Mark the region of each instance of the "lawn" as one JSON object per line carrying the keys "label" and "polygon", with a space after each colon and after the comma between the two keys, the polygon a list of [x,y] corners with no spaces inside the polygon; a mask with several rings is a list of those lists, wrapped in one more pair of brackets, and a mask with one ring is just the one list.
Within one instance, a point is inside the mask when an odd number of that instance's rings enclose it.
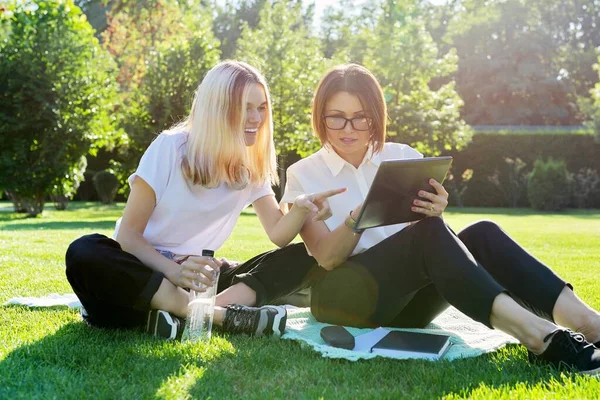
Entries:
{"label": "lawn", "polygon": [[[81,321],[77,311],[63,308],[35,309],[13,306],[2,306],[0,314],[0,399],[35,398],[218,398],[507,398],[594,398],[600,398],[600,379],[528,365],[524,347],[514,346],[481,357],[450,362],[402,361],[380,359],[352,362],[324,359],[319,354],[293,341],[265,338],[255,339],[217,334],[209,346],[163,342],[135,332],[105,331],[88,328]],[[10,203],[0,201],[0,304],[14,296],[40,296],[52,293],[72,292],[64,274],[64,253],[69,243],[77,237],[94,231],[110,235],[115,221],[121,214],[124,205],[106,206],[95,203],[72,203],[68,211],[56,211],[49,204],[42,217],[30,220],[12,212]],[[493,219],[537,257],[553,267],[558,273],[574,285],[579,295],[595,308],[600,308],[600,211],[573,211],[561,214],[536,213],[529,210],[487,209],[455,209],[447,212],[446,219],[457,230],[478,219]],[[249,212],[242,215],[233,236],[216,255],[241,260],[273,247],[268,241],[256,217]]]}

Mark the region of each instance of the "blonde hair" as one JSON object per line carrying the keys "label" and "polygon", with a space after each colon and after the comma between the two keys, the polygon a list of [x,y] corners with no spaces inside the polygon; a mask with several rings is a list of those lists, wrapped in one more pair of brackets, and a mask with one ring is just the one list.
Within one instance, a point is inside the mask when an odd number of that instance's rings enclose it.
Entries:
{"label": "blonde hair", "polygon": [[[199,184],[206,187],[216,187],[223,182],[236,189],[242,189],[250,183],[257,185],[268,181],[272,184],[278,183],[275,147],[273,141],[273,129],[271,101],[266,79],[253,67],[240,61],[224,61],[212,68],[206,75],[196,90],[190,114],[188,118],[170,129],[169,132],[184,131],[188,133],[185,156],[182,161],[182,169],[185,177],[194,184]],[[267,112],[254,145],[246,146],[244,136],[246,120],[246,108],[250,90],[254,84],[260,85],[264,90],[267,101]]]}
{"label": "blonde hair", "polygon": [[319,83],[313,99],[312,114],[312,127],[314,132],[319,138],[323,145],[328,144],[324,115],[324,111],[328,100],[335,94],[341,92],[347,92],[358,97],[364,109],[373,120],[371,131],[370,143],[373,147],[374,153],[381,151],[385,142],[386,134],[387,108],[383,92],[377,80],[369,70],[357,64],[346,64],[335,67],[328,71]]}

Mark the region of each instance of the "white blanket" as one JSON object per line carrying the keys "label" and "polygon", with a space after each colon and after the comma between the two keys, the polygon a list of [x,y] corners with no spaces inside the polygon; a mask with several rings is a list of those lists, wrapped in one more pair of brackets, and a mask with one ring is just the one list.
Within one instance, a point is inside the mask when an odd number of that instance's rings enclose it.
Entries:
{"label": "white blanket", "polygon": [[43,297],[17,297],[9,299],[4,305],[22,305],[30,307],[42,307],[65,306],[72,308],[81,308],[81,303],[75,294],[66,294],[60,295],[56,293],[53,293]]}
{"label": "white blanket", "polygon": [[[490,329],[484,325],[473,320],[451,306],[424,329],[396,329],[409,331],[445,334],[451,337],[451,346],[441,359],[452,360],[477,356],[494,351],[510,343],[519,343],[516,339],[500,331]],[[328,358],[341,358],[353,361],[378,357],[388,357],[380,354],[337,348],[328,345],[320,338],[320,330],[327,325],[316,321],[308,308],[302,308],[288,307],[288,318],[286,326],[286,332],[281,338],[300,341],[308,345]],[[348,331],[355,337],[373,330],[347,327]]]}

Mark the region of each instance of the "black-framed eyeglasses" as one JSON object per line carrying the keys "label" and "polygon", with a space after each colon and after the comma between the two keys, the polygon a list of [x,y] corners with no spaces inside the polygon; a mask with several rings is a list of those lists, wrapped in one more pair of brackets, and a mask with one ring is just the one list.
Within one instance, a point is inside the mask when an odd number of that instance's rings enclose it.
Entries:
{"label": "black-framed eyeglasses", "polygon": [[360,131],[366,131],[370,129],[372,125],[372,118],[364,117],[357,117],[349,119],[341,116],[324,116],[325,124],[329,129],[336,130],[344,130],[348,122],[350,122],[353,129]]}

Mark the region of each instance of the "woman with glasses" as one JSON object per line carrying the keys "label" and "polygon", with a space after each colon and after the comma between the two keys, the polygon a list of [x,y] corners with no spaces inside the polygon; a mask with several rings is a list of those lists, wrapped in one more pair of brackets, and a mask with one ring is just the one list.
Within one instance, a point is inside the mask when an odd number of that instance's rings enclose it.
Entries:
{"label": "woman with glasses", "polygon": [[[82,315],[89,325],[108,328],[137,328],[167,339],[180,339],[188,304],[188,290],[205,291],[199,284],[212,285],[214,269],[221,268],[214,322],[229,332],[241,332],[253,335],[281,335],[285,329],[286,312],[284,307],[265,306],[310,284],[311,274],[316,268],[314,259],[308,255],[302,244],[287,245],[298,233],[309,211],[318,219],[329,217],[328,197],[341,192],[328,190],[312,196],[302,195],[293,200],[295,212],[282,215],[271,188],[277,179],[270,97],[265,79],[256,69],[245,63],[229,61],[219,64],[209,71],[197,89],[190,114],[186,120],[156,137],[144,154],[137,169],[129,178],[131,191],[121,220],[112,239],[100,234],[86,235],[70,244],[66,256],[67,278],[83,305]],[[203,253],[203,249],[218,250],[231,233],[242,210],[252,204],[269,239],[281,249],[259,255],[240,265],[231,265]]]}
{"label": "woman with glasses", "polygon": [[[530,361],[564,365],[584,373],[600,372],[600,351],[591,342],[600,343],[600,315],[576,296],[571,286],[523,249],[493,222],[482,221],[469,226],[457,235],[441,219],[447,205],[448,193],[438,181],[429,181],[436,192],[415,192],[412,210],[427,217],[417,222],[380,227],[356,232],[355,222],[379,165],[383,160],[421,158],[422,154],[407,145],[385,142],[387,113],[383,93],[375,77],[363,67],[351,64],[337,67],[328,72],[319,84],[313,102],[312,125],[323,146],[319,151],[289,167],[283,203],[292,203],[297,196],[334,188],[347,188],[346,192],[330,199],[332,218],[319,221],[307,218],[300,233],[308,249],[327,274],[312,286],[311,310],[317,320],[327,323],[360,327],[424,327],[451,304],[475,320],[514,336],[528,348]],[[575,333],[558,325],[580,331]]]}

